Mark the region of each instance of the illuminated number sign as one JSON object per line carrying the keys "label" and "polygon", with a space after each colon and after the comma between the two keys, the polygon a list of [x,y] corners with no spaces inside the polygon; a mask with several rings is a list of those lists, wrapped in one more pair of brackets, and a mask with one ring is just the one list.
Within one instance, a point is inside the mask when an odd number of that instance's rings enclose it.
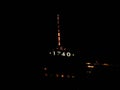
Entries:
{"label": "illuminated number sign", "polygon": [[66,53],[64,52],[62,52],[61,56],[66,56]]}
{"label": "illuminated number sign", "polygon": [[68,52],[65,54],[69,57],[72,55],[70,54],[72,53]]}
{"label": "illuminated number sign", "polygon": [[55,55],[60,56],[67,56],[68,57],[73,56],[75,55],[70,52],[66,52],[58,51],[53,51],[48,53],[51,54],[54,56],[57,56]]}

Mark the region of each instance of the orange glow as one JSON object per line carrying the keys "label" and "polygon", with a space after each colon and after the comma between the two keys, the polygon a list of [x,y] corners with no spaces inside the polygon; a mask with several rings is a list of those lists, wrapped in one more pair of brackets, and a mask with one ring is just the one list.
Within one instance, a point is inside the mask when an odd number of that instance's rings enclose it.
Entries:
{"label": "orange glow", "polygon": [[[60,37],[58,37],[58,44],[60,47]],[[59,33],[58,32],[58,34],[59,34]]]}
{"label": "orange glow", "polygon": [[58,37],[58,41],[60,41],[60,37]]}
{"label": "orange glow", "polygon": [[109,64],[105,63],[101,65],[105,66],[109,66]]}
{"label": "orange glow", "polygon": [[64,75],[62,73],[61,77],[64,78]]}
{"label": "orange glow", "polygon": [[59,47],[60,46],[60,42],[58,42]]}
{"label": "orange glow", "polygon": [[89,65],[86,67],[90,68],[94,68],[94,66]]}
{"label": "orange glow", "polygon": [[92,63],[88,62],[86,64],[88,65]]}
{"label": "orange glow", "polygon": [[58,36],[60,36],[60,33],[58,33]]}

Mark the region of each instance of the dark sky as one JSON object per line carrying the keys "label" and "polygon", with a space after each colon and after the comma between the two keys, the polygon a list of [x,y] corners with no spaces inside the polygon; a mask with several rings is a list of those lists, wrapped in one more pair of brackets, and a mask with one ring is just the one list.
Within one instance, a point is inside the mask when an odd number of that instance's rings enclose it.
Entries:
{"label": "dark sky", "polygon": [[20,48],[27,51],[26,52],[35,53],[36,56],[45,51],[43,48],[47,50],[47,49],[56,47],[57,43],[57,37],[56,39],[57,31],[56,16],[58,12],[60,15],[60,22],[61,32],[62,42],[65,48],[66,47],[76,49],[98,55],[108,57],[114,59],[118,59],[118,52],[119,44],[118,21],[118,16],[119,18],[118,11],[118,7],[114,5],[108,4],[92,4],[86,3],[82,4],[67,4],[63,3],[65,4],[60,4],[53,7],[46,7],[47,5],[44,7],[40,7],[40,5],[26,5],[21,7],[16,5],[15,7],[7,8],[7,12],[5,17],[10,28],[12,28],[7,32],[10,36],[9,31],[11,34],[13,42],[15,41],[19,42],[14,44],[15,45],[20,45]]}
{"label": "dark sky", "polygon": [[88,5],[90,6],[69,7],[57,7],[51,11],[54,11],[50,13],[48,13],[48,17],[47,24],[48,24],[47,29],[48,34],[47,32],[48,47],[55,47],[57,44],[57,40],[56,35],[57,35],[56,14],[59,13],[60,15],[61,34],[63,40],[62,43],[63,43],[65,47],[74,48],[78,48],[82,51],[85,51],[93,54],[97,54],[99,56],[107,57],[111,59],[118,59],[115,57],[118,57],[116,53],[118,49],[118,14],[117,7],[107,6],[106,5],[100,6],[101,5],[97,6],[97,5],[92,6]]}
{"label": "dark sky", "polygon": [[[115,5],[109,4],[105,5],[101,4],[94,4],[84,3],[84,6],[82,3],[74,4],[73,6],[72,2],[65,3],[65,2],[58,5],[57,5],[59,2],[56,3],[56,6],[52,7],[52,4],[46,2],[45,4],[41,5],[38,3],[33,4],[33,2],[29,3],[22,2],[14,3],[11,4],[6,2],[2,7],[3,13],[1,13],[3,21],[2,22],[3,30],[2,28],[3,33],[0,34],[2,34],[3,46],[5,46],[4,50],[5,56],[5,60],[3,60],[5,63],[4,67],[8,67],[7,69],[3,71],[8,71],[9,68],[11,74],[7,77],[12,76],[13,76],[12,81],[15,76],[15,80],[19,81],[20,79],[24,81],[27,77],[28,78],[27,82],[31,80],[31,73],[28,72],[30,72],[34,73],[35,71],[39,72],[39,67],[43,59],[44,62],[46,54],[48,54],[48,49],[53,48],[56,46],[56,34],[57,30],[56,21],[56,17],[57,13],[60,13],[60,15],[61,35],[63,36],[63,43],[65,47],[76,49],[77,48],[86,55],[88,53],[94,56],[94,55],[102,57],[107,57],[110,61],[114,63],[118,63],[119,61],[119,30],[120,30],[118,26],[119,24],[119,17],[120,15],[118,15],[119,11],[117,6]],[[16,76],[19,75],[21,76]]]}

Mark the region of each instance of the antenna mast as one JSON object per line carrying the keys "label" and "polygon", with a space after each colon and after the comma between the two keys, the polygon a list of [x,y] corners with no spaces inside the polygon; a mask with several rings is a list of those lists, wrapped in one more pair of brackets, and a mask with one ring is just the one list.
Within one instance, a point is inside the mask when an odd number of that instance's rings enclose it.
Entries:
{"label": "antenna mast", "polygon": [[59,19],[59,14],[57,14],[57,23],[58,35],[58,47],[62,46],[61,45],[61,41],[60,34],[60,22],[59,21],[60,17]]}

